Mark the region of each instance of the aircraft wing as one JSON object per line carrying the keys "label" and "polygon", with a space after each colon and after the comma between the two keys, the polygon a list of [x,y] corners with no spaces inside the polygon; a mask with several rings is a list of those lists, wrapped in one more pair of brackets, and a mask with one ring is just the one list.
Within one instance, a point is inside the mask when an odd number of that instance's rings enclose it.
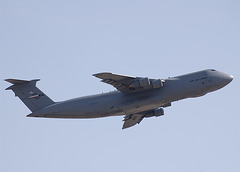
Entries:
{"label": "aircraft wing", "polygon": [[124,123],[122,129],[128,128],[133,126],[137,124],[137,123],[139,124],[141,122],[145,115],[143,114],[132,114],[128,115],[125,115],[124,120],[123,119]]}
{"label": "aircraft wing", "polygon": [[125,115],[124,120],[123,118],[124,123],[122,129],[128,128],[140,123],[144,118],[154,117],[158,117],[164,115],[164,112],[163,107],[166,107],[171,106],[171,103],[165,103],[167,104],[163,104],[161,107],[154,109],[146,111],[133,114],[129,114]]}
{"label": "aircraft wing", "polygon": [[164,83],[164,80],[156,79],[152,79],[140,77],[126,76],[117,74],[109,73],[98,73],[92,75],[103,80],[100,80],[105,83],[109,84],[113,86],[118,90],[121,92],[126,93],[130,93],[136,91],[140,91],[148,89],[153,89],[162,87]]}
{"label": "aircraft wing", "polygon": [[99,73],[92,75],[94,76],[103,80],[100,80],[105,83],[109,84],[113,86],[118,90],[124,93],[131,92],[132,90],[134,90],[129,87],[131,82],[135,82],[133,81],[137,78],[135,77],[127,76],[115,74],[109,73]]}

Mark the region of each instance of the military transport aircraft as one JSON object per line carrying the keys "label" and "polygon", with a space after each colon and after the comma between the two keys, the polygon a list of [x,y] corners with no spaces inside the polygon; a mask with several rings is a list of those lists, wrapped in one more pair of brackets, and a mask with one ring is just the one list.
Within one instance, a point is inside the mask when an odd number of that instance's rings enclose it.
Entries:
{"label": "military transport aircraft", "polygon": [[102,82],[110,84],[118,90],[112,92],[89,96],[72,99],[60,102],[55,102],[49,98],[49,97],[36,87],[36,83],[40,79],[30,80],[31,81],[12,79],[6,79],[5,81],[9,82],[13,85],[5,89],[7,90],[11,89],[23,102],[32,112],[27,117],[58,118],[95,118],[113,116],[125,115],[123,120],[124,122],[122,129],[130,127],[140,123],[144,118],[152,117],[156,117],[164,115],[164,111],[163,108],[170,106],[172,102],[183,99],[197,97],[205,95],[205,94],[219,89],[227,85],[233,80],[233,76],[211,69],[201,71],[174,77],[170,77],[166,79],[151,79],[144,77],[125,76],[111,73],[99,73],[92,75],[99,78],[100,78]]}

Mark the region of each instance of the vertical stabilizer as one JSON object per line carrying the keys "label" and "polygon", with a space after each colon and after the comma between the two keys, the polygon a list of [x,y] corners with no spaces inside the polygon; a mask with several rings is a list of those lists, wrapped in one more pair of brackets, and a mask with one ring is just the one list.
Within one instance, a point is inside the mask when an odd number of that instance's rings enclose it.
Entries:
{"label": "vertical stabilizer", "polygon": [[7,88],[6,89],[6,90],[10,90],[11,89],[15,94],[15,96],[18,96],[27,107],[33,112],[41,109],[45,107],[55,103],[53,100],[52,100],[39,89],[36,86],[36,82],[40,80],[39,79],[27,81],[26,80],[8,79],[4,80],[12,84],[14,84],[13,85]]}

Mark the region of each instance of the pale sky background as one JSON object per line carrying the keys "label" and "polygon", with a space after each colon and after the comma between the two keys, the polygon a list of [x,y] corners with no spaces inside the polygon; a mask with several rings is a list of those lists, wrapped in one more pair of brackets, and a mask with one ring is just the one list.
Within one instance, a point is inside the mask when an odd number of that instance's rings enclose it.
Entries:
{"label": "pale sky background", "polygon": [[[240,172],[240,78],[240,0],[188,0],[104,1],[90,1],[72,0],[67,1],[53,0],[0,0],[0,56],[1,60],[0,73],[0,101],[1,106],[0,123],[0,172],[7,172],[114,172],[194,172]],[[55,101],[65,100],[71,98],[114,90],[112,86],[102,83],[91,75],[98,72],[112,72],[121,74],[154,78],[164,78],[192,72],[212,68],[234,75],[234,81],[222,89],[199,98],[188,99],[173,103],[171,107],[165,109],[165,115],[158,118],[144,119],[141,124],[125,130],[121,130],[123,116],[94,119],[80,119],[76,120],[25,118],[30,112],[27,108],[19,99],[14,97],[13,92],[3,90],[10,85],[2,80],[7,78],[30,79],[41,78],[37,86]]]}

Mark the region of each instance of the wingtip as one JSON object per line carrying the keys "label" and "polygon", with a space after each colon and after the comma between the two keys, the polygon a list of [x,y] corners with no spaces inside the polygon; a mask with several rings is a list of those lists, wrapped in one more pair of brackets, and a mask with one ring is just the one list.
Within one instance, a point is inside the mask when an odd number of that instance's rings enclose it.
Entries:
{"label": "wingtip", "polygon": [[7,79],[4,79],[4,81],[9,82],[14,79],[9,79],[11,78]]}
{"label": "wingtip", "polygon": [[122,127],[122,131],[123,130],[130,127],[131,126],[126,125],[126,123],[124,123]]}
{"label": "wingtip", "polygon": [[91,75],[96,76],[104,74],[113,74],[110,72],[102,72],[93,74]]}

